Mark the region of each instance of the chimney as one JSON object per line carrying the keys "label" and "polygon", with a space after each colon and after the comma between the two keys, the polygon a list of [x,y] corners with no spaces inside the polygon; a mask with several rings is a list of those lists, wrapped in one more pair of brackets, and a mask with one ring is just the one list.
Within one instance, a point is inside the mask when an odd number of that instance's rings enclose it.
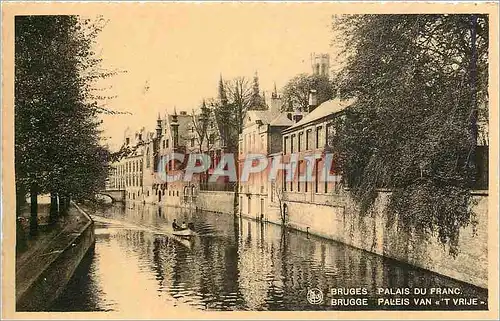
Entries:
{"label": "chimney", "polygon": [[313,89],[311,91],[310,89],[309,95],[308,112],[310,112],[314,110],[317,106],[317,91]]}
{"label": "chimney", "polygon": [[301,114],[295,114],[294,116],[293,114],[293,119],[295,123],[299,122],[303,117],[303,115]]}

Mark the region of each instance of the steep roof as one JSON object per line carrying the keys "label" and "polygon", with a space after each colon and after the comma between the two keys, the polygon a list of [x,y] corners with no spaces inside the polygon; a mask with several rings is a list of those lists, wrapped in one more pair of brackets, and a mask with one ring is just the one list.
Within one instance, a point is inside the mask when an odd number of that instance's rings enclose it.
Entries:
{"label": "steep roof", "polygon": [[251,123],[255,123],[256,120],[260,120],[265,124],[269,124],[273,118],[273,114],[268,110],[249,110],[248,112],[247,110],[246,118],[248,118]]}
{"label": "steep roof", "polygon": [[268,124],[272,126],[289,126],[293,125],[293,121],[289,119],[286,112],[272,112],[269,110],[260,111],[256,110],[249,110],[246,117],[248,117],[251,123],[255,123],[256,120],[261,120],[263,124]]}
{"label": "steep roof", "polygon": [[296,128],[306,124],[322,118],[342,111],[354,102],[354,100],[347,100],[333,99],[325,102],[320,105],[310,113],[305,116],[298,122],[289,128],[290,129]]}
{"label": "steep roof", "polygon": [[287,113],[279,113],[278,116],[273,119],[270,123],[271,126],[289,126],[293,125],[293,121],[292,120],[288,118]]}

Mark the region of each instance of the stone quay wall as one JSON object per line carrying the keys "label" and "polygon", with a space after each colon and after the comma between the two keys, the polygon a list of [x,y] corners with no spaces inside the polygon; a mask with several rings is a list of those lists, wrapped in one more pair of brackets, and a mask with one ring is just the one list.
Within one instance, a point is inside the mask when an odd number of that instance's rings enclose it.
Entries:
{"label": "stone quay wall", "polygon": [[197,209],[228,214],[234,214],[234,192],[218,191],[199,191],[196,197],[195,204]]}
{"label": "stone quay wall", "polygon": [[21,288],[16,290],[16,311],[43,311],[48,308],[57,298],[62,292],[74,273],[76,269],[86,254],[95,244],[94,223],[88,214],[87,214],[76,205],[72,204],[82,215],[87,221],[83,227],[71,234],[62,234],[57,238],[57,242],[61,245],[62,249],[53,253],[50,261],[40,267],[40,271],[34,271],[35,277],[31,278],[27,284]]}
{"label": "stone quay wall", "polygon": [[[373,210],[365,215],[361,216],[356,204],[348,197],[338,198],[327,205],[288,200],[283,202],[288,206],[288,227],[314,234],[337,241],[371,252],[425,269],[483,288],[487,288],[488,280],[488,258],[487,254],[488,244],[488,195],[483,193],[475,193],[474,197],[477,203],[474,207],[477,223],[474,230],[472,224],[464,228],[460,232],[457,256],[452,256],[449,252],[449,247],[442,245],[438,240],[436,235],[424,235],[413,230],[407,232],[400,228],[397,222],[389,224],[385,210],[388,200],[389,192],[380,192],[376,200]],[[281,224],[281,219],[277,211],[268,217],[275,223]]]}

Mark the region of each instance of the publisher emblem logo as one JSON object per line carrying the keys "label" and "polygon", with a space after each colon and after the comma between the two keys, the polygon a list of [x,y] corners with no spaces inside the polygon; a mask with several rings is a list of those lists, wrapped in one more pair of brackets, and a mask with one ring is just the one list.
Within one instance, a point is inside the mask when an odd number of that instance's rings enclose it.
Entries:
{"label": "publisher emblem logo", "polygon": [[310,288],[307,294],[307,299],[310,304],[314,304],[317,305],[322,303],[323,301],[323,293],[320,289],[316,288],[312,288],[311,290]]}

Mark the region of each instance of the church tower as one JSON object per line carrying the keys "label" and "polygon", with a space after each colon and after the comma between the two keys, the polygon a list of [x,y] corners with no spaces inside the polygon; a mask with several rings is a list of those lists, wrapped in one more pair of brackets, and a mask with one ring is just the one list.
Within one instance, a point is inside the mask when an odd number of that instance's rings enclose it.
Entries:
{"label": "church tower", "polygon": [[312,73],[315,75],[321,75],[327,77],[329,77],[330,64],[330,58],[329,54],[312,53],[311,56],[311,61]]}

